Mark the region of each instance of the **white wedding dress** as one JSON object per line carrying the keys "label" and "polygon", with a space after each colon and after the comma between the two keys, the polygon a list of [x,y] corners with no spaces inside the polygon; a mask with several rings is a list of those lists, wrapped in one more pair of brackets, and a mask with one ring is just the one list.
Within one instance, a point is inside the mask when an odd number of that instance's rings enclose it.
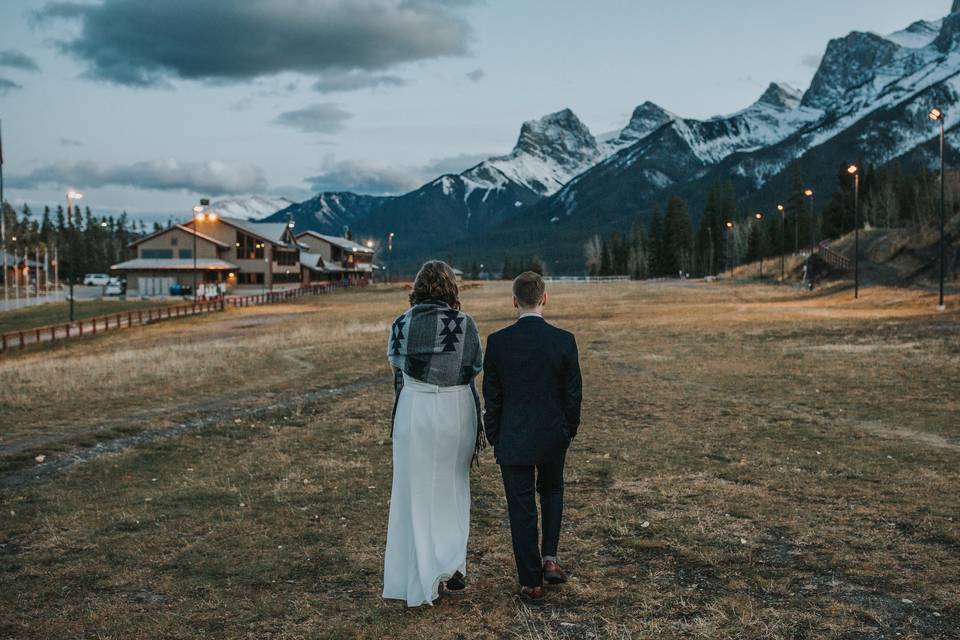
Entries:
{"label": "white wedding dress", "polygon": [[476,439],[477,419],[473,393],[468,385],[444,387],[423,383],[405,375],[396,410],[393,434],[393,480],[384,564],[384,598],[405,600],[410,607],[432,603],[438,596],[439,584],[459,571],[466,576],[466,553],[470,516],[470,466]]}

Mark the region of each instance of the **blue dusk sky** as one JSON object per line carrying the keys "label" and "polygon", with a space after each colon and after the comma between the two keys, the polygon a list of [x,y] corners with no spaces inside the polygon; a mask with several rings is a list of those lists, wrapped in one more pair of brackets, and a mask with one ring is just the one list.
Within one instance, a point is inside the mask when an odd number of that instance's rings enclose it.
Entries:
{"label": "blue dusk sky", "polygon": [[510,152],[522,122],[569,106],[596,136],[624,127],[633,108],[647,99],[685,117],[705,118],[742,109],[757,99],[772,80],[806,89],[829,39],[857,30],[890,33],[920,19],[937,20],[949,12],[950,0],[807,0],[803,2],[675,0],[84,0],[76,1],[4,0],[0,5],[0,116],[2,120],[7,200],[16,205],[59,204],[68,187],[85,191],[85,203],[99,213],[128,212],[149,219],[184,216],[198,198],[257,193],[303,199],[317,190],[345,189],[368,193],[401,193],[441,173],[462,171],[486,156]]}

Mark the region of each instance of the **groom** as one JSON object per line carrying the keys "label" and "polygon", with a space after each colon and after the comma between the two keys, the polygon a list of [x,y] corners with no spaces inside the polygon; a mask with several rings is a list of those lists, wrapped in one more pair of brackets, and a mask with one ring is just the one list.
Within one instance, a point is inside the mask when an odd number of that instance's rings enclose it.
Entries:
{"label": "groom", "polygon": [[[520,597],[527,602],[539,603],[544,597],[543,581],[557,585],[568,580],[558,563],[557,554],[563,507],[563,472],[566,449],[579,428],[582,392],[577,346],[573,334],[548,324],[541,315],[548,298],[542,276],[528,270],[513,281],[513,303],[519,317],[516,323],[489,336],[484,364],[483,394],[485,401],[484,421],[487,438],[494,445],[496,461],[500,465],[506,494],[514,553],[521,586]],[[540,496],[542,542],[539,537],[535,491]]]}

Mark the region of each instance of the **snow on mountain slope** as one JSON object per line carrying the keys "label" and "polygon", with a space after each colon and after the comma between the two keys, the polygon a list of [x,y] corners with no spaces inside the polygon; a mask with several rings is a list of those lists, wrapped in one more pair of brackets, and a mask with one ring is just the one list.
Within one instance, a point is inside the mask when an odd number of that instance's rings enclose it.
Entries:
{"label": "snow on mountain slope", "polygon": [[290,216],[294,222],[296,230],[312,230],[324,233],[339,235],[345,226],[353,227],[357,222],[362,226],[364,217],[368,215],[376,208],[392,199],[391,197],[361,195],[348,192],[322,192],[308,200],[290,205],[261,220],[265,222],[283,222]]}
{"label": "snow on mountain slope", "polygon": [[921,20],[915,22],[905,29],[886,35],[885,38],[903,47],[910,48],[922,48],[927,46],[935,40],[940,31],[942,24],[942,20],[932,22]]}
{"label": "snow on mountain slope", "polygon": [[676,115],[651,102],[647,101],[635,108],[627,125],[621,131],[604,137],[601,147],[606,157],[620,149],[633,144],[646,137],[665,124],[678,118]]}
{"label": "snow on mountain slope", "polygon": [[524,122],[514,150],[508,155],[489,159],[468,173],[484,165],[497,171],[508,179],[531,190],[540,195],[548,195],[554,193],[572,178],[587,169],[603,157],[596,140],[589,130],[569,108],[537,119]]}
{"label": "snow on mountain slope", "polygon": [[225,198],[212,202],[211,207],[226,216],[244,219],[259,219],[274,213],[291,205],[293,202],[286,198],[255,195]]}

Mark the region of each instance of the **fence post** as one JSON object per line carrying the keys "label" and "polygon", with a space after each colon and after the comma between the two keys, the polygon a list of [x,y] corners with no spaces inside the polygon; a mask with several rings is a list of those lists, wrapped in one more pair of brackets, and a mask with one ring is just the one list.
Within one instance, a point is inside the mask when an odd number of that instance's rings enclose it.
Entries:
{"label": "fence post", "polygon": [[92,318],[92,334],[96,336],[97,326],[96,317]]}
{"label": "fence post", "polygon": [[65,323],[65,328],[66,338],[70,339],[70,331],[71,327],[69,323],[67,323],[66,325]]}
{"label": "fence post", "polygon": [[41,340],[41,330],[42,329],[38,328],[35,331],[35,335],[36,343],[39,344]]}
{"label": "fence post", "polygon": [[7,348],[7,338],[6,334],[3,334],[0,338],[0,351],[6,352]]}
{"label": "fence post", "polygon": [[23,350],[25,342],[24,337],[24,333],[23,331],[19,331],[19,339],[20,341],[19,348]]}

